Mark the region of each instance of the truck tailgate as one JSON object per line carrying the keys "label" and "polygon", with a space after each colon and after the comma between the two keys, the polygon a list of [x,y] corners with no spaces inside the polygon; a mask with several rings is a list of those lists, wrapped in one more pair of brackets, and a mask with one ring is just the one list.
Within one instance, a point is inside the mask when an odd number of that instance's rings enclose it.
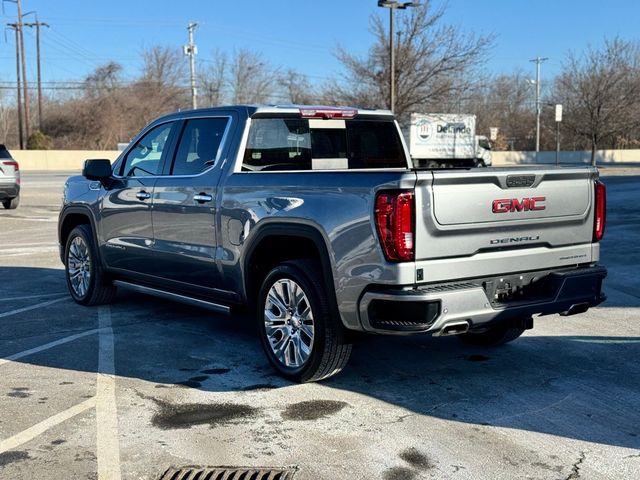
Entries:
{"label": "truck tailgate", "polygon": [[[503,252],[506,258],[512,250],[512,256],[521,260],[511,268],[516,271],[547,268],[547,263],[555,266],[592,262],[591,244],[593,229],[594,180],[597,176],[597,169],[588,167],[565,168],[549,167],[518,168],[432,171],[418,170],[416,188],[416,261],[468,257],[480,257],[485,254],[495,258],[496,252]],[[580,246],[572,256],[570,246]],[[494,273],[478,270],[479,275]],[[549,256],[556,249],[561,254]]]}

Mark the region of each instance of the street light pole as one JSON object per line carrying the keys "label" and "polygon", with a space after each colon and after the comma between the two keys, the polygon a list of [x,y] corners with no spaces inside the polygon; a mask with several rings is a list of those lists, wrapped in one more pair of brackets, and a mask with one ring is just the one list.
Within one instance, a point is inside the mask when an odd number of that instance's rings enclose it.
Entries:
{"label": "street light pole", "polygon": [[399,2],[395,0],[378,0],[378,6],[380,7],[389,8],[390,12],[390,25],[389,29],[390,33],[389,40],[390,62],[389,71],[389,88],[390,92],[389,103],[389,110],[393,113],[395,109],[395,56],[394,39],[395,17],[395,9],[405,9],[408,7],[418,6],[418,2]]}
{"label": "street light pole", "polygon": [[390,34],[389,38],[390,60],[390,76],[389,80],[390,88],[390,109],[393,114],[395,107],[395,59],[394,36],[395,12],[395,8],[390,8]]}
{"label": "street light pole", "polygon": [[529,61],[536,63],[536,121],[536,154],[540,149],[540,118],[541,114],[540,91],[540,70],[541,64],[545,61],[549,59],[547,58],[536,57],[536,58]]}

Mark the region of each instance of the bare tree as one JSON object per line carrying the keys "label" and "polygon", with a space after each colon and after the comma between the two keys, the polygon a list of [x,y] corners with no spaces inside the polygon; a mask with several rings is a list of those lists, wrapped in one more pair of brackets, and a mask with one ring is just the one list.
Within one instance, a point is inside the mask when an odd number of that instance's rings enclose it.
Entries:
{"label": "bare tree", "polygon": [[[472,70],[484,62],[495,37],[461,33],[458,28],[441,24],[445,7],[435,8],[431,0],[426,0],[419,5],[397,16],[395,47],[396,51],[396,97],[395,113],[402,120],[406,120],[412,111],[432,111],[452,97],[457,96],[469,88],[473,78]],[[376,40],[366,56],[360,57],[351,53],[343,46],[338,46],[337,57],[346,69],[345,78],[340,82],[335,82],[328,87],[329,96],[342,99],[344,103],[373,107],[384,107],[389,105],[389,33],[381,16],[373,14],[370,18],[370,29]]]}
{"label": "bare tree", "polygon": [[226,91],[226,79],[228,60],[227,56],[219,51],[216,51],[213,58],[202,71],[203,72],[200,77],[200,81],[202,86],[202,94],[205,105],[214,106],[225,104],[227,98]]}
{"label": "bare tree", "polygon": [[229,81],[232,94],[232,101],[237,104],[248,103],[265,103],[272,97],[275,91],[274,79],[279,75],[278,69],[271,68],[263,61],[260,54],[244,49],[239,49],[235,54],[229,69]]}
{"label": "bare tree", "polygon": [[111,61],[99,67],[86,77],[85,82],[85,88],[88,95],[99,95],[111,92],[118,88],[120,81],[120,75],[122,71],[122,66],[115,62]]}
{"label": "bare tree", "polygon": [[614,145],[617,137],[624,136],[640,127],[640,47],[638,43],[615,38],[606,42],[601,49],[588,48],[582,55],[569,54],[562,71],[556,80],[555,94],[557,101],[565,106],[566,112],[564,124],[565,129],[588,142],[592,152],[591,161],[595,166],[596,158],[595,153],[604,141]]}
{"label": "bare tree", "polygon": [[300,73],[293,69],[289,68],[284,73],[280,75],[278,82],[282,90],[279,97],[294,104],[310,104],[319,103],[319,96],[315,89],[311,84],[307,76]]}
{"label": "bare tree", "polygon": [[512,74],[492,76],[483,79],[474,86],[463,99],[460,111],[477,114],[477,131],[484,134],[488,134],[491,127],[498,127],[499,136],[498,149],[506,149],[529,150],[535,147],[535,103],[530,86],[527,82],[527,77],[523,71],[517,71]]}
{"label": "bare tree", "polygon": [[182,80],[186,79],[186,73],[185,62],[181,54],[178,50],[167,47],[158,46],[154,46],[142,52],[143,67],[142,68],[142,77],[139,81],[144,81],[158,85],[165,86],[176,86],[180,84]]}

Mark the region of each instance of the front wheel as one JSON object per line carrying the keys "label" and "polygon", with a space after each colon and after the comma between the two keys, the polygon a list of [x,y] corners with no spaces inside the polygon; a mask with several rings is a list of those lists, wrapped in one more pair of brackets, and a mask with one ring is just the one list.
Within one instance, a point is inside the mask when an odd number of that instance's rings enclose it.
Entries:
{"label": "front wheel", "polygon": [[79,225],[73,229],[68,238],[65,246],[64,259],[67,285],[73,299],[79,304],[90,306],[111,303],[116,296],[116,288],[105,276],[100,265],[91,229],[88,225]]}
{"label": "front wheel", "polygon": [[338,319],[331,315],[328,298],[322,279],[322,273],[318,263],[310,260],[285,261],[270,271],[266,277],[260,290],[257,317],[258,328],[263,348],[270,362],[281,375],[291,380],[299,382],[309,382],[318,381],[334,375],[341,371],[347,363],[353,346],[346,342]]}
{"label": "front wheel", "polygon": [[11,199],[5,200],[2,203],[4,208],[7,209],[15,209],[18,207],[20,199],[19,196],[18,196]]}

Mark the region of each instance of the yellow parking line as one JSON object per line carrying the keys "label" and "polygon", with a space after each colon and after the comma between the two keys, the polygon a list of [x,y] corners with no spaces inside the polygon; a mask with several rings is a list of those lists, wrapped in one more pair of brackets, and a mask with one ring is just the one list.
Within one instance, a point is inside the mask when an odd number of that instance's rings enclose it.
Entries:
{"label": "yellow parking line", "polygon": [[71,418],[80,414],[96,405],[96,398],[93,397],[66,410],[55,415],[7,439],[0,441],[0,454],[18,447],[32,440],[51,428]]}
{"label": "yellow parking line", "polygon": [[118,429],[115,382],[114,341],[111,319],[111,314],[109,306],[103,306],[98,309],[99,331],[99,349],[96,406],[97,440],[97,454],[98,480],[120,480],[121,476]]}

